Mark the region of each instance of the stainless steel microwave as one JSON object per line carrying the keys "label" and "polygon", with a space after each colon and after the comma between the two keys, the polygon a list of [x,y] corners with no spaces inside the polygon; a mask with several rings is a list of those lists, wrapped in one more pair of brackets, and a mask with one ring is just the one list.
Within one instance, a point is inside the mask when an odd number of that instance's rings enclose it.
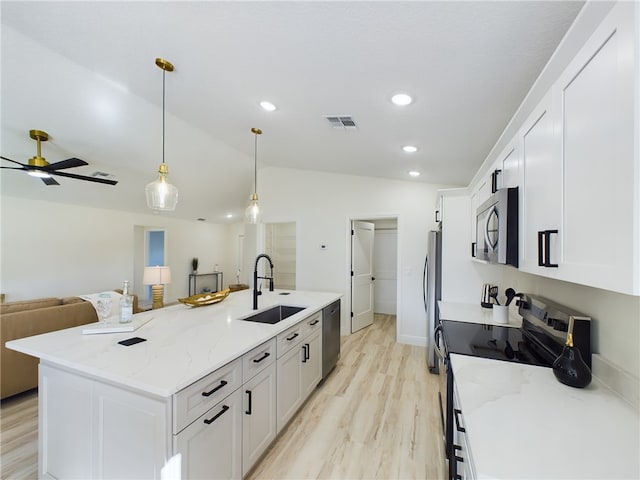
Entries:
{"label": "stainless steel microwave", "polygon": [[476,222],[476,244],[471,253],[478,259],[497,264],[507,264],[518,268],[518,187],[499,189],[477,209]]}

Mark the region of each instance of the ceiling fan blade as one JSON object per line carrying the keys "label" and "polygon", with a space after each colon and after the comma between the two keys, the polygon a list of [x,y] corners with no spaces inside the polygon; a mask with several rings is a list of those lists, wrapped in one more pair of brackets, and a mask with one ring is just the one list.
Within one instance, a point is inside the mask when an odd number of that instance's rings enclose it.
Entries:
{"label": "ceiling fan blade", "polygon": [[41,178],[42,181],[47,185],[60,185],[55,179],[50,177],[45,177],[47,178]]}
{"label": "ceiling fan blade", "polygon": [[6,169],[23,170],[27,170],[23,167],[14,167],[4,166],[0,166],[1,169]]}
{"label": "ceiling fan blade", "polygon": [[114,180],[86,176],[57,171],[51,171],[47,173],[54,175],[61,176],[70,178],[82,180],[111,185],[116,185],[118,182]]}
{"label": "ceiling fan blade", "polygon": [[[4,160],[9,161],[22,166],[23,167],[27,167],[27,165],[17,161],[1,156],[0,157],[0,158]],[[4,168],[10,168],[8,167],[1,167]]]}
{"label": "ceiling fan blade", "polygon": [[71,168],[88,165],[86,161],[76,158],[70,158],[65,160],[64,160],[50,164],[44,167],[43,166],[43,170],[51,171],[52,170],[59,170]]}

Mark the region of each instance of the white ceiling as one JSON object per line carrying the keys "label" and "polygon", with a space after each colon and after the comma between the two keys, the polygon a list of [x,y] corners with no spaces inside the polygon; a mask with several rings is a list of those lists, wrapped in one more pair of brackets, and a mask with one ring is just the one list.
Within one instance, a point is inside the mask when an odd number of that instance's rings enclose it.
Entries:
{"label": "white ceiling", "polygon": [[[259,167],[276,166],[452,185],[466,185],[491,149],[584,3],[571,1],[426,2],[378,1],[286,2],[18,2],[2,1],[2,155],[24,162],[35,154],[35,144],[28,136],[28,129],[43,129],[51,135],[51,141],[43,145],[43,154],[51,163],[75,155],[91,164],[72,171],[86,175],[100,169],[118,176],[116,188],[61,178],[61,187],[52,187],[19,172],[2,170],[2,194],[146,212],[143,191],[161,161],[162,71],[155,66],[155,57],[170,59],[177,69],[166,76],[166,160],[170,170],[169,180],[181,190],[175,217],[222,222],[229,211],[241,216],[253,187],[253,126],[262,128],[258,151]],[[352,115],[359,128],[355,131],[333,130],[324,115]],[[388,97],[397,90],[411,93],[416,101],[404,109],[391,104]],[[278,110],[270,114],[257,107],[264,98],[278,105]],[[421,149],[411,156],[400,150],[404,144],[415,144]],[[417,180],[409,179],[407,172],[413,169],[423,172]]]}

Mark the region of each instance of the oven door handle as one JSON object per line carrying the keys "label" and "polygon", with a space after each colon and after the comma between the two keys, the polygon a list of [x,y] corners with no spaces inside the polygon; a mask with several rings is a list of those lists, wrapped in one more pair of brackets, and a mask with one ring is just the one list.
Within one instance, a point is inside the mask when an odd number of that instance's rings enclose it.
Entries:
{"label": "oven door handle", "polygon": [[[444,361],[446,358],[446,350],[443,344],[441,347],[442,331],[442,325],[441,323],[434,329],[434,348],[439,357]],[[444,343],[442,340],[442,344]]]}

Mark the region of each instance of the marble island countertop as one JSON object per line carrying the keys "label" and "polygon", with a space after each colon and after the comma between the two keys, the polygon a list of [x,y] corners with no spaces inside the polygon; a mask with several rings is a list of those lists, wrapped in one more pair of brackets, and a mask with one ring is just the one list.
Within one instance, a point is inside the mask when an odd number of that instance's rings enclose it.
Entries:
{"label": "marble island countertop", "polygon": [[[341,297],[340,293],[299,291],[291,291],[286,296],[284,291],[264,292],[259,298],[259,312],[273,305],[283,304],[308,307],[302,311],[274,325],[238,320],[252,314],[252,290],[235,291],[219,304],[194,308],[181,304],[134,315],[151,317],[149,321],[133,332],[86,335],[81,334],[86,325],[7,342],[7,348],[40,358],[44,362],[58,365],[95,378],[161,397],[168,397],[271,338]],[[148,340],[129,347],[119,345],[118,341],[137,336]]]}
{"label": "marble island countertop", "polygon": [[640,478],[640,416],[638,411],[615,394],[595,378],[586,389],[577,389],[558,383],[550,368],[451,354],[451,363],[471,453],[471,460],[477,478],[510,479],[520,478],[533,479]]}

